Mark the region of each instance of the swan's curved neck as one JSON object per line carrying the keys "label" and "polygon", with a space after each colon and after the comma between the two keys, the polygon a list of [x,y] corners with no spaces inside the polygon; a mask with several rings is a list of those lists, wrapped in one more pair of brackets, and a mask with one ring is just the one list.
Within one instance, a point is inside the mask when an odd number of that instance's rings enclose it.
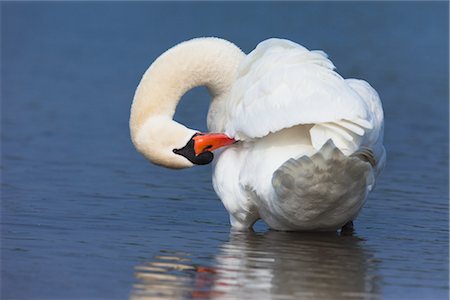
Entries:
{"label": "swan's curved neck", "polygon": [[213,97],[223,94],[228,90],[234,80],[239,63],[245,54],[235,45],[227,41],[217,38],[198,38],[180,44],[168,50],[155,61],[145,73],[136,91],[131,110],[130,127],[132,136],[136,134],[145,121],[152,117],[168,117],[172,119],[177,105],[181,97],[189,90],[197,86],[207,86]]}
{"label": "swan's curved neck", "polygon": [[172,168],[183,168],[193,166],[193,162],[179,152],[174,153],[175,150],[184,148],[192,138],[196,131],[190,129],[172,120],[176,107],[182,95],[193,87],[206,85],[215,100],[215,104],[223,103],[218,99],[224,99],[235,78],[239,63],[245,55],[240,49],[230,42],[216,38],[200,38],[184,42],[168,50],[155,61],[145,73],[136,91],[131,109],[130,122],[130,130],[133,143],[139,152],[152,162],[156,164]]}

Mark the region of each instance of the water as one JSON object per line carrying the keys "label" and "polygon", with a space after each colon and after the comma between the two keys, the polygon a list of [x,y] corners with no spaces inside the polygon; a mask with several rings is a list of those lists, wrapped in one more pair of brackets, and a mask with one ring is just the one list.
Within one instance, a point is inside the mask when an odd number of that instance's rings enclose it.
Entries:
{"label": "water", "polygon": [[[448,3],[303,3],[117,3],[6,3],[2,2],[2,114],[1,299],[140,299],[155,297],[179,298],[272,299],[447,299],[448,292]],[[378,90],[383,100],[386,118],[385,142],[388,155],[387,167],[357,221],[354,235],[287,233],[269,231],[263,223],[257,223],[255,233],[237,233],[230,230],[225,210],[212,189],[210,166],[180,171],[167,170],[148,164],[134,149],[129,140],[128,125],[129,109],[134,89],[147,66],[162,52],[177,43],[195,36],[220,36],[233,41],[248,53],[262,39],[274,36],[289,38],[312,49],[325,49],[342,75],[366,79]],[[198,87],[184,97],[176,116],[178,120],[194,128],[205,129],[208,96],[205,89]]]}

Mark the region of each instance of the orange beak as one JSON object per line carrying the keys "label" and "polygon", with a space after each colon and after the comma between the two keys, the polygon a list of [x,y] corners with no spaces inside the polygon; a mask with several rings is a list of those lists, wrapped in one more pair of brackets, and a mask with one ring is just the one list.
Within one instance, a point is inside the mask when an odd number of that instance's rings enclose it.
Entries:
{"label": "orange beak", "polygon": [[206,151],[212,151],[225,146],[238,142],[222,133],[199,133],[193,137],[194,143],[194,147],[195,155],[197,156],[202,153]]}

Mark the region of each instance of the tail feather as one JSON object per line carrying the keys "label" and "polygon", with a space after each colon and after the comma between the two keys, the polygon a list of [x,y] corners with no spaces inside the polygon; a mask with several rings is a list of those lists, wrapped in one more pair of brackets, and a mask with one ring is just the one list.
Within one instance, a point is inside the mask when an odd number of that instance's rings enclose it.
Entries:
{"label": "tail feather", "polygon": [[287,229],[299,230],[321,229],[326,230],[339,228],[347,222],[355,217],[364,203],[366,197],[374,182],[374,175],[373,168],[369,164],[373,158],[368,150],[363,150],[352,156],[346,156],[329,140],[317,153],[310,157],[304,156],[297,159],[289,159],[273,174],[272,183],[277,199],[273,204],[279,212],[279,224],[289,224]]}

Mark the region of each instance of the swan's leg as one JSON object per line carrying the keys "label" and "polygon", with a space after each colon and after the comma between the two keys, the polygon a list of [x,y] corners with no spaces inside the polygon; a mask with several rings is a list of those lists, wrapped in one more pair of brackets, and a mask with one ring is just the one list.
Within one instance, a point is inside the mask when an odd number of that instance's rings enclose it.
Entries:
{"label": "swan's leg", "polygon": [[254,224],[259,218],[259,216],[256,216],[250,213],[242,214],[244,213],[240,213],[233,216],[232,214],[229,215],[230,219],[231,226],[235,229],[240,230],[251,230]]}
{"label": "swan's leg", "polygon": [[352,235],[354,232],[354,226],[353,221],[348,221],[347,223],[342,226],[341,231],[341,235]]}

